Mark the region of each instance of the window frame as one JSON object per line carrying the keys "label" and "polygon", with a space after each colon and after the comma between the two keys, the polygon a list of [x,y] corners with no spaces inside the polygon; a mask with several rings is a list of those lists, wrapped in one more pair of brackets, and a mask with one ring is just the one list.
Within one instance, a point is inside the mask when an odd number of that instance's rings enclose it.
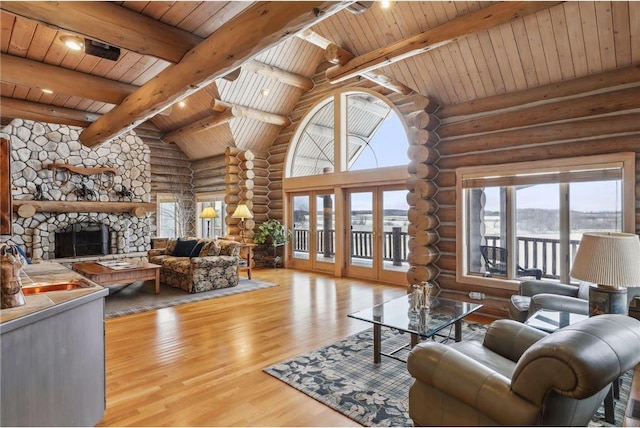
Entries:
{"label": "window frame", "polygon": [[[169,236],[160,236],[158,235],[162,228],[163,220],[161,204],[166,203],[178,204],[174,195],[169,193],[158,193],[156,196],[156,237],[161,238],[176,238],[176,236],[171,237]],[[173,220],[175,233],[177,236],[179,228],[178,225],[178,220],[175,214]]]}
{"label": "window frame", "polygon": [[[485,277],[469,272],[468,247],[467,240],[469,232],[468,210],[469,204],[469,192],[464,191],[469,188],[462,185],[466,179],[490,179],[497,182],[526,174],[576,171],[576,169],[595,170],[617,167],[622,169],[621,183],[622,187],[622,232],[635,234],[635,153],[630,152],[603,155],[587,156],[547,160],[472,167],[456,168],[456,282],[495,288],[518,290],[521,279],[509,279],[509,273],[514,274],[517,262],[511,256],[508,260],[507,269],[507,278]],[[513,185],[507,185],[507,249],[517,246],[515,232],[515,205],[513,201],[515,190]],[[561,217],[560,225],[561,245],[568,233],[568,224],[564,224]],[[565,260],[566,268],[567,272],[570,260]],[[567,205],[561,203],[560,211]],[[560,193],[564,191],[560,182]],[[563,253],[568,253],[566,247]]]}
{"label": "window frame", "polygon": [[[214,225],[212,225],[211,236],[217,238],[221,238],[226,236],[226,227],[225,223],[227,214],[226,212],[225,193],[196,193],[195,196],[196,207],[195,211],[196,221],[196,236],[200,238],[204,238],[204,225],[206,220],[199,217],[205,206],[213,206],[218,216],[220,224],[220,235],[216,235],[216,229]],[[220,203],[222,208],[216,209],[215,204]],[[210,219],[213,222],[217,219]]]}

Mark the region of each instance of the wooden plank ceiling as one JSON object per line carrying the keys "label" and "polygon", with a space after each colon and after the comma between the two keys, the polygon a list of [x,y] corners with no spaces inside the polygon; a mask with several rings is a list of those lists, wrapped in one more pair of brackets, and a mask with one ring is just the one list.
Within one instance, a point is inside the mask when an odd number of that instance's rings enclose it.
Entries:
{"label": "wooden plank ceiling", "polygon": [[[359,75],[369,78],[376,74],[396,84],[395,90],[413,91],[435,98],[441,105],[452,104],[558,82],[640,62],[640,2],[628,1],[534,2],[396,1],[386,10],[377,3],[358,2],[369,9],[355,14],[344,5],[300,2],[289,3],[285,14],[280,3],[127,1],[121,2],[2,2],[0,47],[1,113],[3,124],[16,117],[78,125],[89,127],[81,138],[90,147],[141,121],[138,131],[162,136],[166,143],[176,143],[191,160],[217,156],[230,146],[266,152],[294,109],[298,98],[314,84],[310,79],[325,56],[324,50],[330,42],[346,50],[348,57],[329,70],[327,76],[334,81]],[[121,48],[120,59],[113,61],[67,49],[59,38],[66,35],[77,35]],[[182,90],[155,84],[183,69]],[[134,99],[139,94],[159,93],[166,97],[142,104]],[[305,38],[284,36],[312,25]],[[238,28],[252,28],[261,35],[260,41],[251,41],[253,31],[239,32]],[[326,13],[305,12],[302,5],[322,7]],[[238,55],[235,59],[228,47],[238,43]],[[190,58],[212,58],[197,64],[189,63]],[[266,22],[257,11],[270,13],[272,19]],[[272,18],[298,14],[288,20]],[[213,47],[223,39],[225,48]]]}

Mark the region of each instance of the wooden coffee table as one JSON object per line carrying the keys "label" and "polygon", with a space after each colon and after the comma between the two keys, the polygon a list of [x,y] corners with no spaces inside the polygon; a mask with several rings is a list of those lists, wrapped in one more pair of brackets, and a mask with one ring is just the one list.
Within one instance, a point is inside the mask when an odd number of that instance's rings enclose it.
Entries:
{"label": "wooden coffee table", "polygon": [[138,281],[151,280],[155,280],[155,294],[159,294],[160,288],[160,282],[159,278],[161,265],[143,262],[132,262],[132,267],[127,267],[123,269],[116,269],[101,265],[97,262],[79,262],[72,264],[72,269],[99,285],[106,286],[118,284],[130,284]]}

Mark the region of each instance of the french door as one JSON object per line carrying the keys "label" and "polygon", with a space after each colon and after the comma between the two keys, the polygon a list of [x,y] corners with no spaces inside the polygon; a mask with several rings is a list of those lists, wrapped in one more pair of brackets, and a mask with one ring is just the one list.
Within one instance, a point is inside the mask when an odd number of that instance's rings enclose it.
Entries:
{"label": "french door", "polygon": [[291,227],[293,236],[290,263],[292,267],[330,272],[334,271],[336,257],[335,238],[335,198],[332,190],[316,191],[292,194],[289,205],[291,210],[290,217],[292,221]]}
{"label": "french door", "polygon": [[407,188],[387,186],[351,189],[346,192],[346,221],[348,236],[345,240],[346,252],[346,272],[347,276],[379,280],[386,282],[405,283],[408,266],[406,258],[408,250],[408,237],[407,233],[408,221],[407,217],[408,205],[406,201]]}

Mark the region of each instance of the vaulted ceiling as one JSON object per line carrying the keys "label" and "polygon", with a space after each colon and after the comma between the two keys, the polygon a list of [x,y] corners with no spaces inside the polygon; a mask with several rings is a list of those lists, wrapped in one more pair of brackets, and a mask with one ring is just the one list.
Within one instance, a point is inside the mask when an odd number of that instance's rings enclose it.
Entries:
{"label": "vaulted ceiling", "polygon": [[[1,2],[0,75],[2,97],[0,107],[3,125],[15,117],[85,126],[80,142],[92,147],[129,129],[161,137],[168,144],[176,143],[192,160],[220,155],[229,145],[265,153],[282,128],[290,125],[289,117],[301,95],[313,87],[312,75],[326,57],[336,64],[326,72],[330,82],[356,78],[372,79],[398,92],[427,94],[443,105],[457,103],[558,82],[640,62],[640,2],[608,1],[556,2],[396,1],[387,10],[372,2],[343,3],[323,2],[166,2],[162,1],[88,2]],[[116,61],[68,49],[61,40],[61,36],[78,35],[89,43],[120,48],[121,54]]]}

